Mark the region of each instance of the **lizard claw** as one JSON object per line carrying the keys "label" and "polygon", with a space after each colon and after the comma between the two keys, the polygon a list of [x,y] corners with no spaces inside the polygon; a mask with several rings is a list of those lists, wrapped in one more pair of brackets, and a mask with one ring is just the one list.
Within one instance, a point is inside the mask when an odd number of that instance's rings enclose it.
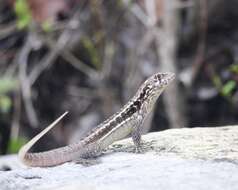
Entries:
{"label": "lizard claw", "polygon": [[139,153],[137,154],[142,153],[143,153],[142,147],[140,146],[135,148],[135,153]]}

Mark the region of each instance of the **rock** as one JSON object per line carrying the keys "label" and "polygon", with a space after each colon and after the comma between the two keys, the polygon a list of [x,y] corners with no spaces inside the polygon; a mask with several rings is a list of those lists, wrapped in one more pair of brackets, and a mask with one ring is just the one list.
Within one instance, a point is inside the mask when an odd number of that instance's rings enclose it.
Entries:
{"label": "rock", "polygon": [[[238,126],[227,126],[229,127],[180,129],[172,129],[161,132],[151,133],[143,136],[143,148],[144,154],[138,154],[132,153],[134,147],[130,139],[123,140],[115,143],[100,157],[101,163],[89,167],[85,167],[74,163],[66,163],[57,167],[41,168],[28,168],[20,164],[17,160],[16,156],[3,156],[0,160],[0,169],[4,165],[14,169],[10,171],[0,171],[0,190],[16,189],[20,190],[35,189],[40,190],[63,189],[71,190],[82,189],[135,189],[139,190],[150,189],[164,189],[168,190],[179,189],[199,190],[204,189],[221,190],[228,189],[233,190],[237,189],[238,183]],[[11,165],[12,161],[15,164]]]}

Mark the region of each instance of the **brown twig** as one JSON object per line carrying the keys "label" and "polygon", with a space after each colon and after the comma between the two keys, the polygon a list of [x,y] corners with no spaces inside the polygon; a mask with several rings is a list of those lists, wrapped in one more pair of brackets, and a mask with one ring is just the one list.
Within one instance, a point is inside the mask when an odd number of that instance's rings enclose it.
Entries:
{"label": "brown twig", "polygon": [[31,83],[31,85],[33,85],[43,71],[49,67],[53,64],[55,59],[59,56],[62,51],[66,46],[68,42],[71,38],[71,34],[72,30],[73,29],[77,28],[76,25],[79,25],[78,19],[80,12],[81,11],[77,10],[72,17],[68,22],[65,29],[64,30],[58,39],[54,48],[52,49],[51,50],[32,70],[29,76]]}
{"label": "brown twig", "polygon": [[[157,54],[161,62],[161,66],[160,70],[164,71],[168,71],[172,72],[177,73],[176,68],[176,61],[177,39],[177,28],[179,24],[178,16],[177,11],[178,1],[174,0],[164,1],[162,11],[163,9],[163,14],[161,14],[162,26],[161,28],[158,28],[157,23],[158,18],[156,14],[156,0],[152,0],[150,1],[145,1],[145,8],[149,18],[149,25],[148,30],[152,31],[151,33],[154,37],[157,48]],[[183,112],[178,110],[177,108],[181,108],[180,103],[181,105],[181,97],[180,93],[178,89],[178,83],[175,81],[165,93],[164,99],[166,106],[169,121],[172,127],[185,127],[185,116]]]}
{"label": "brown twig", "polygon": [[67,50],[63,50],[65,51],[62,51],[62,58],[69,62],[73,67],[79,70],[85,74],[90,78],[96,80],[99,78],[99,74],[94,70],[88,66],[80,60],[73,55],[72,53]]}
{"label": "brown twig", "polygon": [[199,0],[200,8],[199,6],[200,14],[200,28],[198,46],[196,56],[193,65],[192,70],[191,83],[189,84],[192,84],[198,73],[203,63],[204,58],[205,54],[206,46],[206,38],[207,28],[208,20],[207,22],[208,17],[207,2],[206,0]]}
{"label": "brown twig", "polygon": [[17,22],[14,22],[9,24],[5,26],[2,26],[1,24],[0,29],[1,27],[0,32],[0,39],[4,38],[8,36],[17,30],[16,23]]}
{"label": "brown twig", "polygon": [[37,115],[35,111],[31,97],[31,84],[29,79],[27,75],[27,67],[28,57],[31,50],[31,39],[30,34],[29,34],[24,45],[20,51],[17,57],[16,56],[17,60],[19,69],[19,77],[21,85],[21,90],[24,103],[26,111],[27,116],[32,127],[37,127],[39,122],[38,121]]}
{"label": "brown twig", "polygon": [[[70,64],[76,69],[82,72],[90,78],[96,80],[98,80],[99,76],[99,74],[93,69],[84,63],[73,55],[70,51],[66,49],[62,49],[60,54],[58,55],[60,56]],[[57,42],[55,42],[51,39],[43,39],[42,37],[42,41],[50,48],[50,51],[53,51],[57,45]]]}
{"label": "brown twig", "polygon": [[14,94],[14,106],[13,117],[11,125],[11,139],[17,139],[17,138],[19,135],[19,130],[20,126],[19,125],[20,121],[21,105],[21,100],[20,91],[18,88],[17,90]]}

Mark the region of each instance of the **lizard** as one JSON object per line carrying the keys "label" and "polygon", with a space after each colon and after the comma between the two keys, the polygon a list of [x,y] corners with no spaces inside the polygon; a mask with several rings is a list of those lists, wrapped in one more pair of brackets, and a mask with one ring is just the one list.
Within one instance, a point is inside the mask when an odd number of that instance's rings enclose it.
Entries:
{"label": "lizard", "polygon": [[135,148],[136,152],[141,152],[141,145],[142,125],[145,118],[152,110],[159,96],[171,82],[175,78],[175,74],[167,72],[168,73],[157,73],[148,78],[140,87],[134,96],[119,111],[97,126],[85,137],[77,142],[70,144],[66,146],[42,152],[32,153],[29,152],[30,148],[43,136],[57,124],[68,112],[66,112],[27,143],[20,149],[18,155],[21,161],[26,165],[32,167],[47,167],[59,165],[67,162],[71,162],[81,163],[90,162],[90,159],[98,157],[102,152],[104,150],[115,141],[119,140],[131,135]]}

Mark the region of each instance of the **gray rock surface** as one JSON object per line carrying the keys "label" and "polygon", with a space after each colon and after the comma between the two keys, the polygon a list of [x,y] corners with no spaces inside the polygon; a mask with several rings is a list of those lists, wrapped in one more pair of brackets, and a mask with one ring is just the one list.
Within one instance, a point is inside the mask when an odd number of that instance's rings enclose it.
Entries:
{"label": "gray rock surface", "polygon": [[90,167],[86,167],[72,163],[66,163],[57,167],[43,168],[27,168],[19,163],[15,155],[9,156],[4,156],[0,158],[0,167],[5,166],[11,167],[12,171],[0,171],[0,190],[36,189],[39,190],[64,189],[70,190],[83,189],[134,189],[138,190],[147,189],[186,190],[184,189],[195,190],[201,190],[205,189],[218,190],[222,190],[227,189],[232,190],[236,190],[238,186],[238,126],[230,126],[228,127],[211,128],[173,129],[156,133],[151,133],[142,137],[144,141],[143,146],[144,154],[136,154],[132,153],[134,147],[130,139],[123,140],[114,144],[100,157],[101,163]]}

